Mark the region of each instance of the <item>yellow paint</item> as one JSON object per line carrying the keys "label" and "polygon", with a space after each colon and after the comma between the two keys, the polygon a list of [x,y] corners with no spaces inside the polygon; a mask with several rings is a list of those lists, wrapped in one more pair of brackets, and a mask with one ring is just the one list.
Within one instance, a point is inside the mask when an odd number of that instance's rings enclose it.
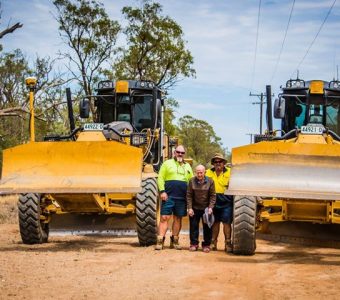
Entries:
{"label": "yellow paint", "polygon": [[123,144],[115,141],[68,141],[64,142],[36,142],[18,146],[4,150],[3,154],[4,160],[2,177],[0,189],[9,193],[25,193],[29,192],[50,193],[135,193],[141,192],[142,160],[142,149]]}
{"label": "yellow paint", "polygon": [[254,164],[270,163],[279,164],[284,164],[292,162],[303,163],[309,158],[326,157],[324,156],[338,158],[340,155],[340,143],[335,141],[329,136],[327,138],[320,135],[300,135],[299,138],[295,138],[287,141],[266,141],[235,148],[232,151],[232,166],[249,163]]}
{"label": "yellow paint", "polygon": [[29,90],[29,95],[30,115],[30,141],[33,142],[35,141],[35,128],[34,117],[35,119],[34,112],[34,91],[37,83],[37,79],[34,77],[29,77],[25,79],[25,81],[26,85]]}
{"label": "yellow paint", "polygon": [[116,93],[123,93],[127,94],[128,93],[129,85],[128,81],[117,81],[116,84],[116,90],[115,88]]}
{"label": "yellow paint", "polygon": [[317,80],[315,80],[311,82],[310,85],[309,90],[310,88],[310,94],[322,94],[324,93],[323,86],[324,88],[324,84],[323,81]]}
{"label": "yellow paint", "polygon": [[35,126],[34,117],[35,119],[34,110],[34,94],[33,90],[30,90],[29,94],[30,110],[30,141],[33,142],[35,141]]}
{"label": "yellow paint", "polygon": [[279,200],[266,199],[261,201],[262,209],[260,212],[260,223],[264,221],[274,222],[287,221],[300,221],[318,223],[322,224],[333,223],[340,223],[340,201],[317,201],[308,199],[300,200],[285,199]]}
{"label": "yellow paint", "polygon": [[102,132],[100,131],[85,131],[80,133],[77,139],[77,142],[86,141],[106,141],[106,139]]}

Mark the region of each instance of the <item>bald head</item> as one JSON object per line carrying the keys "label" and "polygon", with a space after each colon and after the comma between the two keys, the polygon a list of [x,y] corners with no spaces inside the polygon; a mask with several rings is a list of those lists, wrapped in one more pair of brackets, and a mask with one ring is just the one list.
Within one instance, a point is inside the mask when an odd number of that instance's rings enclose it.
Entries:
{"label": "bald head", "polygon": [[195,172],[196,178],[200,181],[202,181],[204,179],[205,175],[205,167],[203,165],[199,165],[195,168]]}

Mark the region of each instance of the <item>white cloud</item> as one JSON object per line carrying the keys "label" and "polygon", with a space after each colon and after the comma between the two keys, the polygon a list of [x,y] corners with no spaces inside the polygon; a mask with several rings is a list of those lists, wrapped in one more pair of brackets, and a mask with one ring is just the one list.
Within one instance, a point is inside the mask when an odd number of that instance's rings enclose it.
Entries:
{"label": "white cloud", "polygon": [[[187,1],[177,0],[169,1],[161,0],[163,12],[173,18],[182,26],[187,44],[194,57],[197,79],[185,79],[170,93],[180,101],[181,110],[178,115],[187,114],[206,120],[211,124],[226,146],[235,146],[249,142],[248,133],[258,132],[259,106],[248,104],[255,100],[249,96],[254,58],[258,11],[258,1],[250,0],[211,1],[205,0]],[[25,0],[3,0],[3,27],[11,17],[13,22],[21,21],[25,26],[2,40],[5,50],[21,47],[29,56],[37,54],[54,56],[58,50],[65,47],[60,40],[56,22],[51,15],[53,4],[44,0],[33,0],[29,6]],[[276,75],[272,83],[274,93],[278,94],[279,88],[291,75],[295,76],[297,67],[325,17],[333,0],[305,1],[296,1],[286,41]],[[257,56],[253,92],[264,92],[272,76],[281,46],[292,3],[291,0],[262,1],[258,41]],[[340,56],[337,50],[340,43],[338,39],[340,6],[336,5],[300,69],[300,76],[306,79],[332,79]],[[110,16],[120,22],[124,21],[120,12],[123,5],[140,5],[140,1],[107,0],[103,2]]]}

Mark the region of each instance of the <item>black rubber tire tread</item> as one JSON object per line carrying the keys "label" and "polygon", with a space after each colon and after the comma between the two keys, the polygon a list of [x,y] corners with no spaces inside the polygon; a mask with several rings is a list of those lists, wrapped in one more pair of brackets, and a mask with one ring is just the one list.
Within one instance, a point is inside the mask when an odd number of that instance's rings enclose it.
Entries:
{"label": "black rubber tire tread", "polygon": [[137,230],[138,238],[140,246],[147,246],[156,244],[157,240],[157,227],[158,201],[158,190],[157,185],[156,178],[148,178],[142,181],[142,193],[137,194],[136,207],[136,214]]}
{"label": "black rubber tire tread", "polygon": [[256,212],[257,202],[255,197],[251,196],[234,196],[233,227],[233,253],[239,255],[252,255],[255,253],[256,245]]}
{"label": "black rubber tire tread", "polygon": [[29,193],[27,194],[20,194],[18,203],[19,221],[19,225],[21,237],[24,244],[39,244],[44,243],[48,241],[49,231],[49,223],[41,223],[40,218],[40,194]]}

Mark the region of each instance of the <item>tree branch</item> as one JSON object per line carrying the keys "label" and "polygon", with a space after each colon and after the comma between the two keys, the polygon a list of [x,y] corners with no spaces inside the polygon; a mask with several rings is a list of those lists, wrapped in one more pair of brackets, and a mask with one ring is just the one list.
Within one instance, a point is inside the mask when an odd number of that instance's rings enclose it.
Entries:
{"label": "tree branch", "polygon": [[23,27],[23,24],[20,24],[19,22],[15,24],[10,27],[7,28],[1,32],[0,33],[0,39],[7,34],[12,33],[17,29]]}

